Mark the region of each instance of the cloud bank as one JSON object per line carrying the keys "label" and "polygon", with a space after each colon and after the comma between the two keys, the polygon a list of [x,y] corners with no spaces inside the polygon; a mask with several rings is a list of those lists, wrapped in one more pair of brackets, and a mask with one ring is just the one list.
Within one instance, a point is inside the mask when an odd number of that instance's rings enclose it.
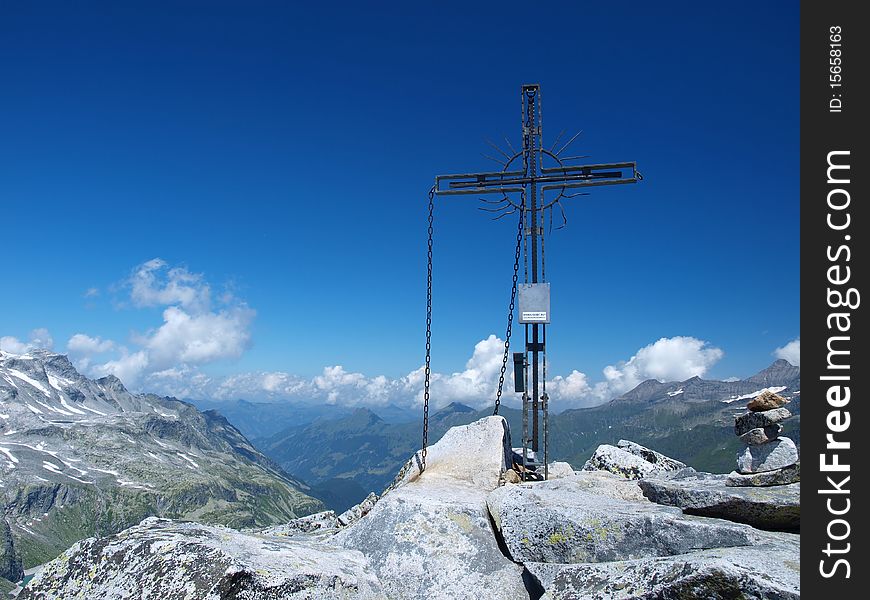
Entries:
{"label": "cloud bank", "polygon": [[[65,349],[78,369],[93,378],[113,373],[132,389],[194,399],[283,401],[352,406],[421,406],[423,399],[424,370],[422,366],[398,378],[349,371],[339,364],[327,366],[313,378],[280,371],[246,372],[217,377],[204,373],[203,366],[240,357],[251,344],[251,325],[256,313],[245,302],[227,293],[215,298],[210,285],[203,275],[155,258],[137,266],[123,282],[124,306],[142,309],[160,308],[160,322],[145,332],[133,334],[125,343],[79,332],[69,338]],[[566,374],[549,374],[546,386],[552,402],[561,409],[597,405],[629,391],[644,380],[677,381],[704,375],[725,355],[721,349],[693,336],[663,337],[637,350],[631,357],[606,366],[596,378],[575,369]],[[476,344],[463,369],[452,373],[432,372],[430,402],[435,410],[456,401],[478,408],[493,405],[505,344],[497,335],[490,335]],[[54,342],[46,329],[35,329],[26,342],[11,336],[0,337],[0,349],[21,354],[35,348],[52,348]],[[799,366],[800,338],[774,350],[775,355]],[[513,391],[513,369],[507,368],[503,399],[506,405],[519,405],[520,399]]]}

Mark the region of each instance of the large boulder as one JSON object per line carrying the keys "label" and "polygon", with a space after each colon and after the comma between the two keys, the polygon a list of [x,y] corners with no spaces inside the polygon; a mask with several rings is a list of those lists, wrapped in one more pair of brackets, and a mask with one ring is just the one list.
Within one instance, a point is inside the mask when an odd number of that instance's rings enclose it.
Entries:
{"label": "large boulder", "polygon": [[800,598],[799,536],[779,534],[754,547],[724,548],[698,551],[671,557],[660,557],[610,562],[558,565],[542,563],[527,563],[526,567],[546,591],[540,600],[636,600],[643,599],[728,600],[796,600]]}
{"label": "large boulder", "polygon": [[583,471],[606,471],[630,479],[639,479],[655,475],[659,475],[686,468],[685,464],[634,442],[627,440],[620,440],[616,446],[601,444],[583,466]]}
{"label": "large boulder", "polygon": [[487,501],[491,515],[513,559],[525,564],[531,562],[566,563],[592,563],[682,554],[699,549],[740,546],[748,546],[757,540],[757,532],[750,527],[726,521],[686,516],[680,510],[655,504],[645,500],[637,501],[621,500],[611,497],[606,500],[582,483],[567,478],[551,481],[521,484],[499,488],[488,496]]}
{"label": "large boulder", "polygon": [[499,485],[500,477],[510,463],[510,442],[506,423],[502,417],[488,417],[468,425],[453,428],[437,443],[428,449],[426,468],[422,473],[419,453],[401,471],[397,480],[366,515],[336,535],[335,542],[345,547],[361,551],[369,560],[387,595],[392,598],[495,600],[528,599],[528,594],[522,581],[522,568],[507,558],[500,549],[487,513],[486,495]]}
{"label": "large boulder", "polygon": [[687,514],[715,517],[752,525],[762,529],[785,531],[800,531],[800,483],[767,487],[732,487],[727,485],[728,476],[696,473],[682,477],[641,480],[638,484],[647,498],[656,503],[679,507]]}
{"label": "large boulder", "polygon": [[47,564],[18,598],[86,598],[93,600],[144,597],[166,600],[186,600],[192,598],[205,600],[352,599],[386,599],[375,576],[368,570],[366,558],[359,552],[335,547],[311,540],[303,542],[296,538],[244,534],[228,528],[150,518],[138,525],[110,537],[88,539],[78,542],[56,559]]}

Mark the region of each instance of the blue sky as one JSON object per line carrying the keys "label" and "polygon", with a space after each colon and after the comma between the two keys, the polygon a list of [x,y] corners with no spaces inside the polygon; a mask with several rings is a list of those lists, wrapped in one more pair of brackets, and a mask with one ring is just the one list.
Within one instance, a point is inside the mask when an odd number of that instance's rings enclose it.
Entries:
{"label": "blue sky", "polygon": [[[550,368],[567,382],[575,370],[592,385],[605,379],[602,369],[641,365],[636,376],[682,374],[671,358],[708,377],[748,376],[773,361],[774,351],[799,338],[798,3],[778,3],[553,3],[534,12],[536,23],[525,25],[528,3],[396,3],[379,5],[323,3],[5,3],[0,10],[0,200],[4,249],[0,328],[8,349],[25,348],[33,330],[61,352],[76,348],[77,364],[92,375],[121,369],[137,388],[189,394],[268,395],[267,377],[281,375],[283,396],[328,394],[335,381],[361,394],[381,375],[407,394],[422,361],[426,194],[435,174],[490,169],[485,137],[519,144],[519,86],[530,81],[542,84],[545,144],[563,129],[584,131],[574,148],[595,162],[636,160],[645,178],[640,185],[605,188],[567,203],[569,226],[549,237],[547,253],[555,319],[548,336]],[[498,345],[487,337],[504,335],[515,222],[489,222],[472,197],[440,198],[436,207],[434,369],[485,385]]]}

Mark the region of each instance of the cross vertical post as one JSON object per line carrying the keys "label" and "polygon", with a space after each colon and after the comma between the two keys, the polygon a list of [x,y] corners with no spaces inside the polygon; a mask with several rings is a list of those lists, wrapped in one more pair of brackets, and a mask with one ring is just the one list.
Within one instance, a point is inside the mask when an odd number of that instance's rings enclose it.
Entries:
{"label": "cross vertical post", "polygon": [[[536,83],[531,85],[523,85],[521,90],[523,107],[523,150],[527,159],[525,167],[526,177],[530,179],[528,187],[530,194],[530,204],[528,212],[532,222],[527,234],[530,238],[531,254],[531,284],[539,283],[538,228],[538,210],[537,186],[535,182],[537,178],[539,162],[538,158],[542,135],[540,114],[539,87]],[[540,327],[546,327],[535,323],[531,325],[532,335],[531,346],[532,392],[531,397],[532,429],[531,446],[536,458],[539,451],[539,373]],[[527,352],[529,347],[527,342]]]}
{"label": "cross vertical post", "polygon": [[[549,322],[549,286],[544,275],[544,217],[548,210],[551,229],[554,209],[558,208],[565,219],[561,201],[586,193],[566,193],[567,190],[597,186],[634,183],[642,179],[635,162],[576,165],[570,163],[584,156],[560,156],[580,134],[572,137],[558,149],[561,133],[549,149],[543,146],[540,85],[525,84],[521,86],[522,116],[522,148],[517,153],[507,141],[511,155],[489,142],[505,159],[490,159],[503,165],[501,171],[440,175],[436,177],[434,191],[437,196],[500,194],[499,200],[482,200],[490,205],[485,211],[497,213],[494,220],[520,212],[523,218],[524,257],[527,265],[531,262],[530,278],[527,269],[520,295],[519,323],[525,325],[524,364],[515,363],[515,374],[521,366],[526,370],[522,388],[523,432],[522,475],[524,479],[542,465],[545,479],[548,475],[548,422],[549,400],[546,390],[546,327]],[[523,310],[523,291],[528,291],[527,298],[546,299],[546,310],[533,309],[528,312]],[[543,463],[539,454],[542,440],[544,448]],[[539,416],[543,418],[543,433]],[[531,379],[527,376],[530,367]]]}

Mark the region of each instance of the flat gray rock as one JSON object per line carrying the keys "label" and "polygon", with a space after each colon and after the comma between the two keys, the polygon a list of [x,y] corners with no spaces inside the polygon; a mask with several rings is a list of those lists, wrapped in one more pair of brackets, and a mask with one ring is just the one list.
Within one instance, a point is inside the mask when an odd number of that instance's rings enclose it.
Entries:
{"label": "flat gray rock", "polygon": [[567,478],[556,480],[505,486],[494,491],[486,498],[490,513],[513,560],[520,562],[589,563],[681,554],[699,549],[751,545],[757,540],[757,531],[750,527],[726,521],[686,516],[680,510],[648,502],[635,502],[608,498],[605,502],[601,495],[592,492],[582,484]]}
{"label": "flat gray rock", "polygon": [[681,508],[688,514],[720,518],[751,525],[763,529],[796,532],[800,530],[800,483],[767,487],[730,487],[726,485],[727,476],[697,473],[684,478],[640,480],[638,484],[647,498],[654,502]]}
{"label": "flat gray rock", "polygon": [[362,553],[312,541],[241,533],[228,528],[150,518],[138,525],[110,537],[86,539],[75,544],[58,558],[48,563],[20,595],[19,599],[54,598],[86,598],[90,600],[115,600],[119,598],[159,598],[163,600],[186,600],[192,598],[207,600],[277,600],[281,599],[368,600],[387,599]]}
{"label": "flat gray rock", "polygon": [[778,534],[759,545],[747,548],[728,548],[704,550],[671,557],[649,558],[614,562],[559,565],[540,563],[527,563],[526,567],[546,590],[541,600],[734,600],[795,600],[800,598],[800,578],[799,535]]}
{"label": "flat gray rock", "polygon": [[798,451],[793,441],[787,437],[782,437],[763,444],[749,446],[739,453],[737,459],[738,473],[755,473],[780,469],[797,463],[799,459]]}
{"label": "flat gray rock", "polygon": [[764,428],[779,422],[787,418],[791,417],[791,412],[785,408],[778,408],[776,409],[758,412],[748,412],[738,416],[735,420],[735,435],[740,436],[756,428]]}
{"label": "flat gray rock", "polygon": [[779,485],[786,485],[800,482],[800,462],[781,469],[757,473],[745,474],[736,473],[736,471],[729,474],[726,480],[726,486],[739,487],[753,486],[760,487]]}

